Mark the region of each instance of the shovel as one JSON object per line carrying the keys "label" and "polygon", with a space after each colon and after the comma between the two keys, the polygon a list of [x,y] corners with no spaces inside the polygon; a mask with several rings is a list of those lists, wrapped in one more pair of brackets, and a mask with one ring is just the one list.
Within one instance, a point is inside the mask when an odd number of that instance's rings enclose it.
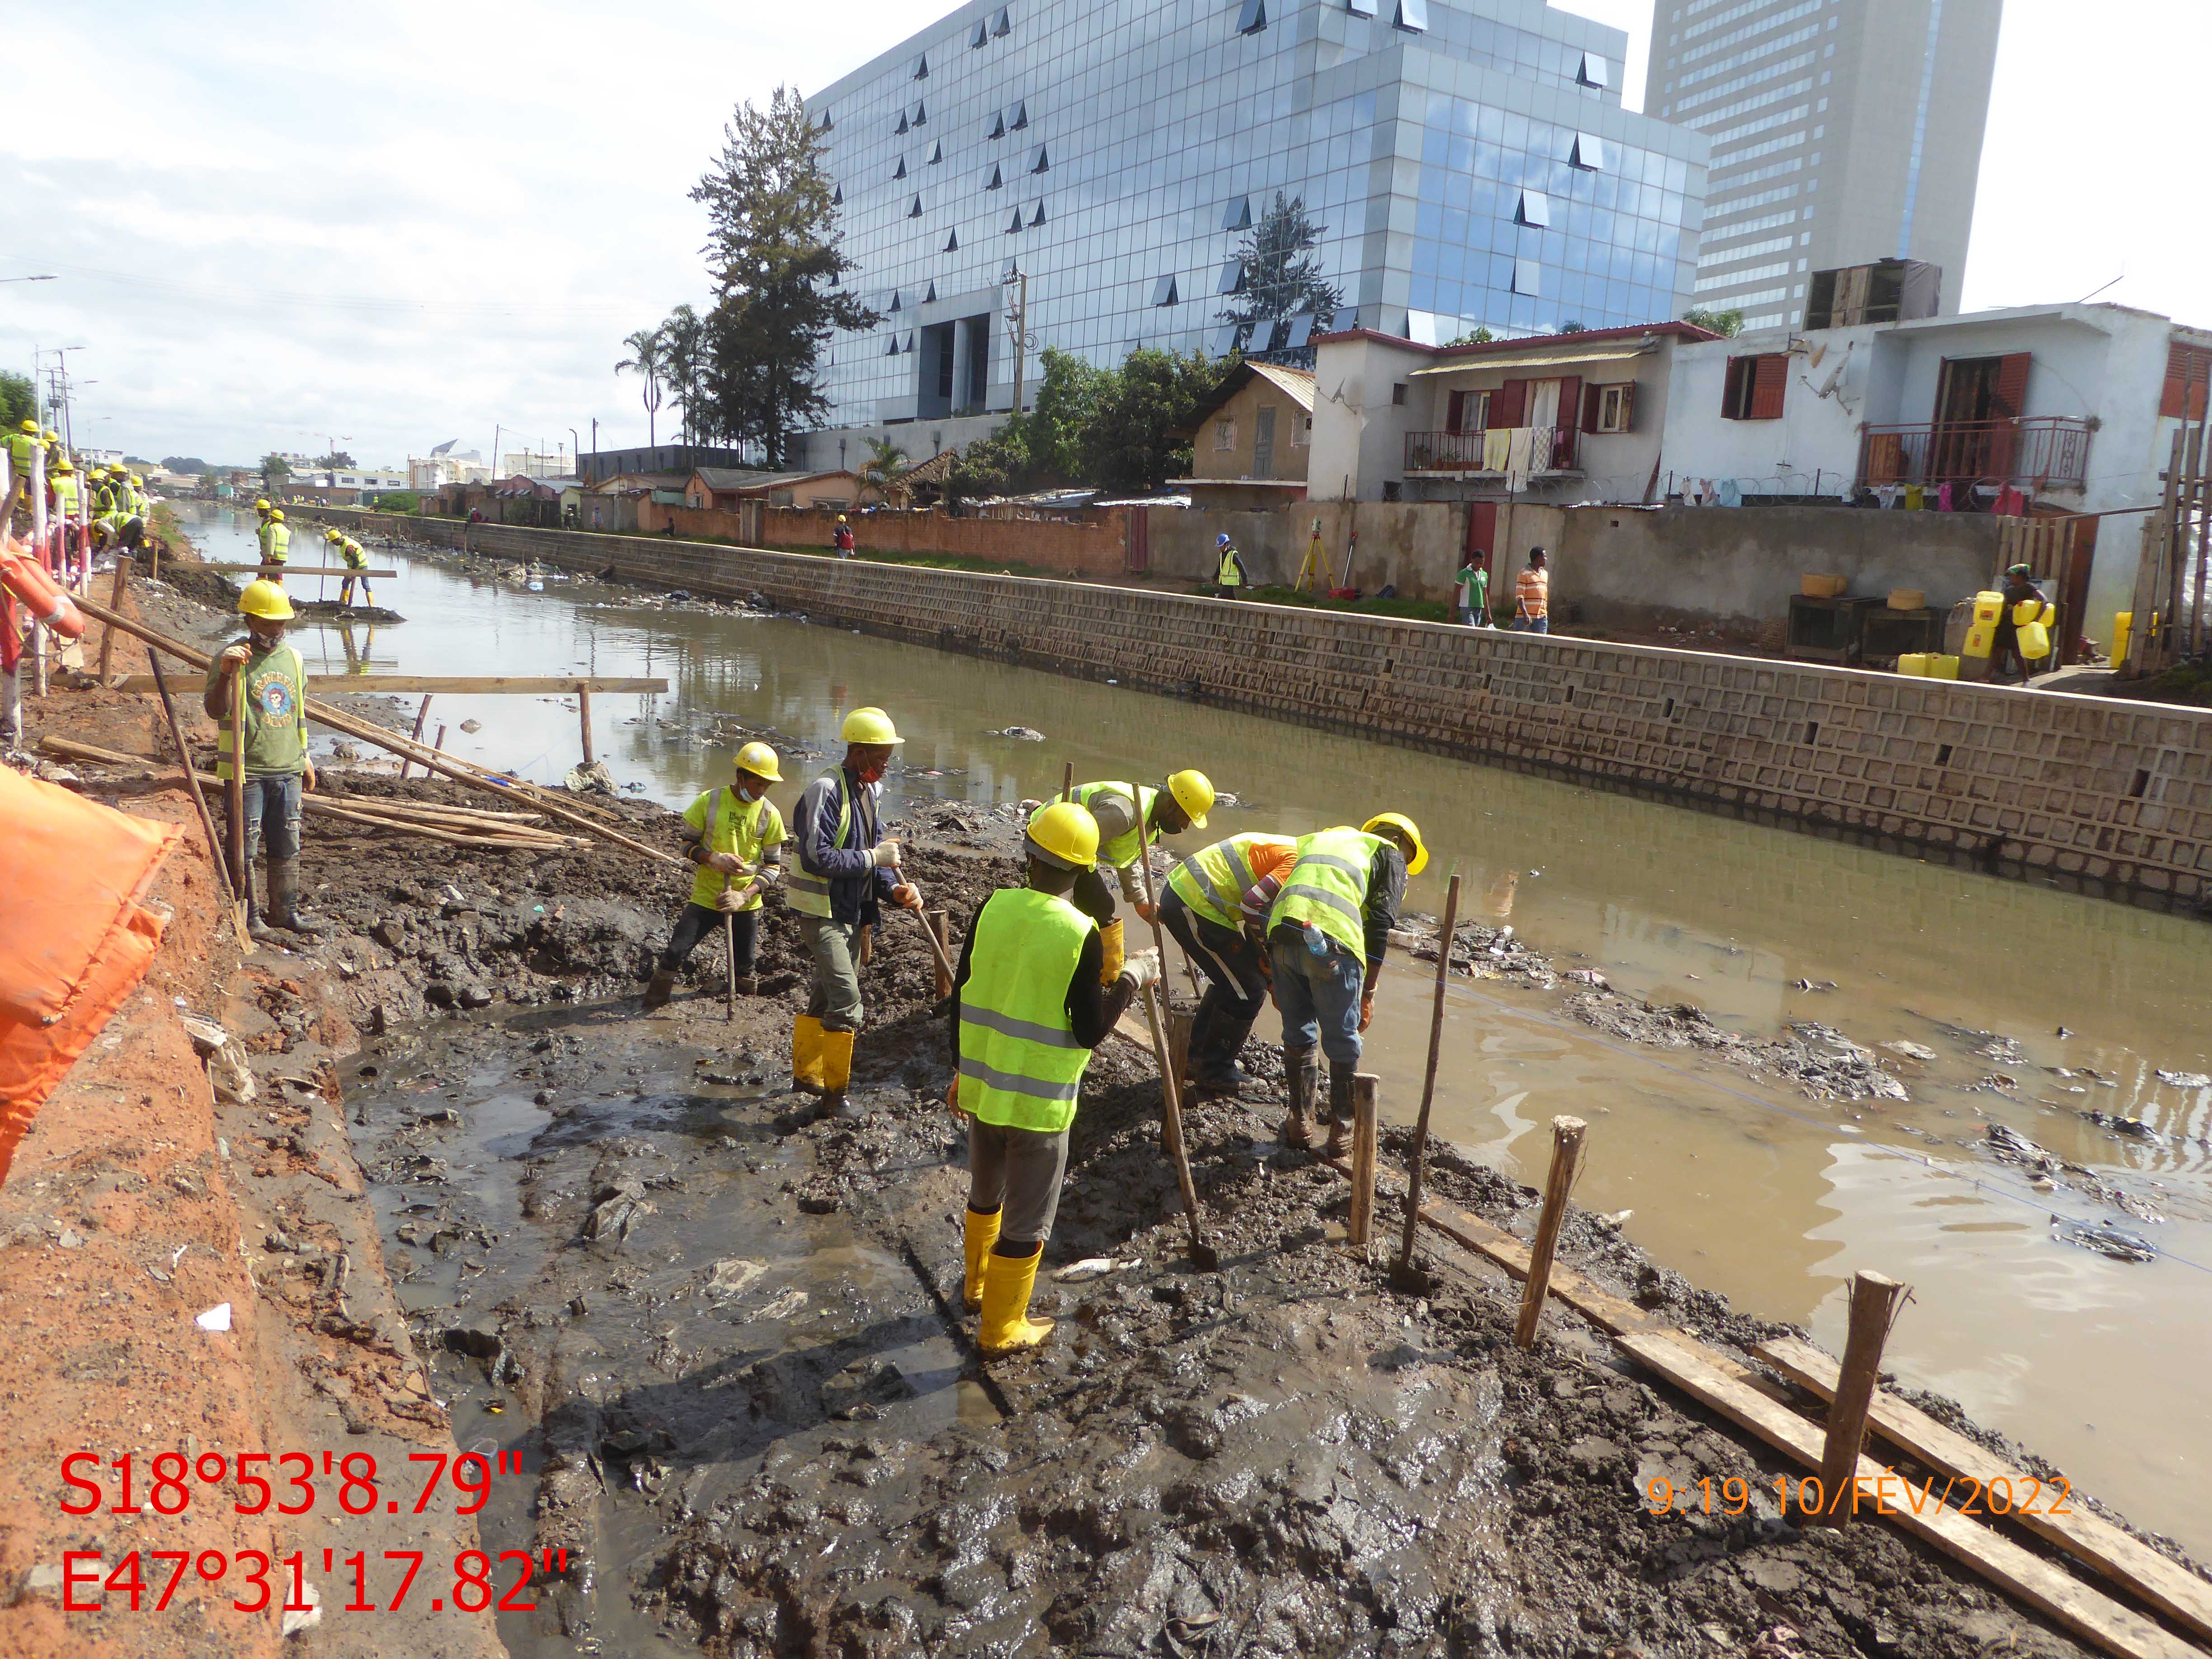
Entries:
{"label": "shovel", "polygon": [[[1189,1226],[1191,1260],[1200,1271],[1216,1272],[1221,1264],[1218,1251],[1206,1241],[1201,1232],[1198,1201],[1188,1161],[1182,1115],[1179,1078],[1170,1052],[1158,981],[1145,986],[1144,995],[1156,1056],[1162,1077],[1168,1146],[1175,1162],[1179,1187]],[[1147,908],[1152,911],[1152,929],[1161,963],[1165,963],[1164,937],[1159,925],[1148,854],[1144,839],[1141,805],[1138,816],[1140,866],[1144,874]]]}

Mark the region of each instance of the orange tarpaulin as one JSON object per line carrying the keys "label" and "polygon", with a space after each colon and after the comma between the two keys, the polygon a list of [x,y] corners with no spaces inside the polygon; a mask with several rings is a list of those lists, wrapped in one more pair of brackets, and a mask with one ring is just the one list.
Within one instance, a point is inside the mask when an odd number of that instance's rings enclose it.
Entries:
{"label": "orange tarpaulin", "polygon": [[180,830],[84,799],[66,789],[0,768],[0,833],[7,851],[0,864],[0,1180],[4,1180],[16,1146],[40,1106],[143,975],[159,945],[163,922],[139,903]]}

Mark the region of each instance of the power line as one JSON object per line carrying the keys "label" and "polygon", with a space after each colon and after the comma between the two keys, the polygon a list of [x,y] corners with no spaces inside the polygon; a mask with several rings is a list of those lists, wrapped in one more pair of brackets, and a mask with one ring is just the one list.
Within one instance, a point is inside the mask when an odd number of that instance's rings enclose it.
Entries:
{"label": "power line", "polygon": [[252,289],[186,283],[139,274],[9,255],[10,263],[36,264],[71,276],[109,283],[179,298],[264,306],[286,306],[365,314],[476,316],[617,317],[630,315],[635,307],[562,301],[425,301],[370,295],[335,295],[307,290]]}

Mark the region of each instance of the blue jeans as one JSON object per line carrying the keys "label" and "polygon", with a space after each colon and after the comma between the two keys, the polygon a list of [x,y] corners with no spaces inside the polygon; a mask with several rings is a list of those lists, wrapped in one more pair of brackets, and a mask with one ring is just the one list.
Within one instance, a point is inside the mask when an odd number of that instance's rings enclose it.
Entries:
{"label": "blue jeans", "polygon": [[1310,1048],[1318,1042],[1333,1066],[1352,1066],[1363,1052],[1359,1022],[1364,961],[1332,939],[1327,955],[1316,957],[1307,948],[1301,930],[1286,925],[1270,935],[1275,994],[1282,1016],[1285,1048]]}
{"label": "blue jeans", "polygon": [[296,860],[300,854],[302,773],[246,775],[244,789],[246,858],[250,867],[258,848],[264,844],[271,863]]}
{"label": "blue jeans", "polygon": [[1548,617],[1516,617],[1511,623],[1512,629],[1516,631],[1527,631],[1541,634],[1548,634]]}

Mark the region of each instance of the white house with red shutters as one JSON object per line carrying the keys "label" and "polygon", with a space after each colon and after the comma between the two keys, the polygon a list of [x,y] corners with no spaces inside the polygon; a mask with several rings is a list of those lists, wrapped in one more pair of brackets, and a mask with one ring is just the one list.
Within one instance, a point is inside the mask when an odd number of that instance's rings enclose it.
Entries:
{"label": "white house with red shutters", "polygon": [[2145,515],[2125,510],[2155,506],[2185,405],[2201,418],[2212,373],[2212,333],[2125,306],[2063,304],[1808,331],[1776,329],[1726,339],[1679,322],[1441,349],[1359,330],[1319,338],[1310,495],[1314,499],[1734,506],[1832,500],[1840,507],[2094,514],[2077,544],[2097,550],[2085,615],[2099,618],[2128,606]]}

